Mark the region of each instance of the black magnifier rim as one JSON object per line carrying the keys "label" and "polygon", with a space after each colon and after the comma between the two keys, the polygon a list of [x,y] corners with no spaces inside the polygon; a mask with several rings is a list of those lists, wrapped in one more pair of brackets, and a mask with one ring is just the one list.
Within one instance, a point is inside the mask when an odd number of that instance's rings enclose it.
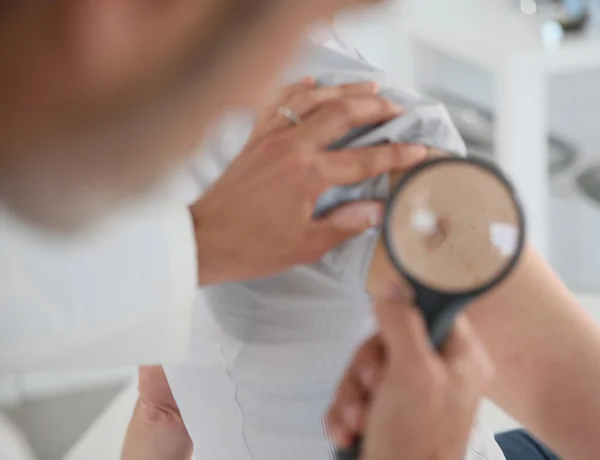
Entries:
{"label": "black magnifier rim", "polygon": [[[397,270],[414,286],[418,286],[427,289],[440,295],[465,297],[476,296],[493,288],[503,281],[513,270],[520,260],[526,240],[526,222],[522,204],[513,185],[501,170],[493,164],[485,160],[471,157],[466,158],[451,156],[446,156],[428,160],[414,167],[404,175],[394,187],[387,202],[384,216],[383,233],[384,245],[389,258]],[[470,291],[446,291],[430,287],[412,275],[392,249],[391,221],[395,203],[400,193],[414,178],[425,170],[449,163],[465,163],[482,169],[496,177],[507,189],[517,211],[518,224],[521,229],[515,253],[510,262],[494,279],[479,287]]]}

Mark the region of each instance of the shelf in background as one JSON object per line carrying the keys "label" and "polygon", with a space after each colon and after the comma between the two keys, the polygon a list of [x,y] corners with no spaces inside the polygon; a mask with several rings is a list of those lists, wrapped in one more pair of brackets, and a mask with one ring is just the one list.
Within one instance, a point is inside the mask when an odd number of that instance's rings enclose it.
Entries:
{"label": "shelf in background", "polygon": [[407,6],[398,17],[403,31],[408,33],[414,38],[446,53],[493,71],[500,71],[508,62],[518,59],[535,60],[537,66],[545,72],[559,74],[563,72],[576,72],[600,66],[600,35],[596,21],[581,34],[567,36],[561,41],[549,41],[548,35],[543,33],[545,20],[539,16],[523,14],[514,3],[504,0],[487,0],[483,2],[476,0],[415,0],[407,2]]}

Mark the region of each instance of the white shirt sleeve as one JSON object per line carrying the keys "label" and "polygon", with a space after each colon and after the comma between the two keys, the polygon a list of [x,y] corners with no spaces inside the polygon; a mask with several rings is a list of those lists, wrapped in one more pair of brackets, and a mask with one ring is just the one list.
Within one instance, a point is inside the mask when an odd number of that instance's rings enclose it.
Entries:
{"label": "white shirt sleeve", "polygon": [[51,370],[64,370],[173,362],[183,359],[187,351],[193,304],[197,289],[197,260],[193,224],[187,207],[181,204],[160,202],[125,210],[117,216],[84,234],[60,238],[37,232],[0,210],[0,375]]}

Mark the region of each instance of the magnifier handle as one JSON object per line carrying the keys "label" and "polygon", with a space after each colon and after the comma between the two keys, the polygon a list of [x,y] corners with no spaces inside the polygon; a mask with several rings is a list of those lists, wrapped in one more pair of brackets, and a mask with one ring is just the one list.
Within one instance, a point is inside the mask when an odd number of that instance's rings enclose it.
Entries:
{"label": "magnifier handle", "polygon": [[335,456],[336,460],[358,460],[360,456],[362,449],[362,437],[358,437],[354,442],[352,446],[346,449],[336,449]]}
{"label": "magnifier handle", "polygon": [[438,294],[432,294],[427,291],[421,291],[419,288],[415,289],[416,299],[416,303],[419,307],[425,319],[431,341],[436,350],[440,349],[447,339],[452,329],[456,316],[471,303],[473,297],[467,296],[441,296]]}
{"label": "magnifier handle", "polygon": [[428,324],[430,338],[432,343],[436,349],[440,349],[447,339],[452,329],[457,314],[462,310],[464,305],[456,305],[446,309],[436,316],[432,322]]}

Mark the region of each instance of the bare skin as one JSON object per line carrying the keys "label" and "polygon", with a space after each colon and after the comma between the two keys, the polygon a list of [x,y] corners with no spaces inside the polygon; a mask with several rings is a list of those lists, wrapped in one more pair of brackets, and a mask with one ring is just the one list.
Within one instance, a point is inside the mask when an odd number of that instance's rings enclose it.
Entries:
{"label": "bare skin", "polygon": [[140,396],[136,404],[126,437],[126,441],[122,455],[122,459],[127,460],[141,459],[172,460],[187,460],[191,458],[193,450],[193,445],[186,429],[162,368],[163,367],[143,367],[139,369],[139,392]]}

